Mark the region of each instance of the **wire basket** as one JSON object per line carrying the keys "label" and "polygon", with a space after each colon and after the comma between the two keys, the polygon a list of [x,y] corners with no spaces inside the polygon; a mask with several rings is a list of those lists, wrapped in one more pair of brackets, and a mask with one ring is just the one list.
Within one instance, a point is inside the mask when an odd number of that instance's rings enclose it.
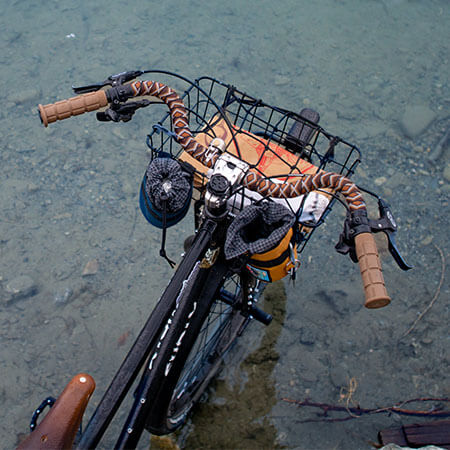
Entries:
{"label": "wire basket", "polygon": [[[317,124],[297,113],[269,105],[259,99],[252,97],[232,86],[209,77],[203,77],[191,83],[184,92],[179,94],[183,100],[188,111],[190,128],[195,138],[207,147],[212,139],[216,137],[225,138],[226,151],[244,160],[263,176],[274,181],[282,182],[305,173],[314,174],[324,170],[337,173],[350,177],[360,161],[360,152],[357,147],[336,136],[329,134]],[[147,139],[147,143],[152,152],[152,159],[162,152],[168,153],[174,158],[191,163],[195,169],[194,186],[200,198],[203,194],[207,179],[207,169],[184,152],[177,142],[169,112],[153,128]],[[319,197],[311,198],[312,193],[296,199],[281,199],[297,217],[300,227],[301,237],[298,252],[302,250],[315,228],[320,225],[333,206],[335,199],[334,192],[320,191],[326,202],[317,210],[319,214],[307,210],[312,208]],[[255,195],[242,187],[230,200],[234,211],[239,211],[247,204],[255,201]]]}

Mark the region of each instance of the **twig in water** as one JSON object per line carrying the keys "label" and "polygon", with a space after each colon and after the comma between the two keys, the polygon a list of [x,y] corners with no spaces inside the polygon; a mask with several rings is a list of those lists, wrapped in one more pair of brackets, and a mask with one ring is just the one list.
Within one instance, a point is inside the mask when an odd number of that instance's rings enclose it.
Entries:
{"label": "twig in water", "polygon": [[349,406],[353,396],[357,388],[357,381],[355,377],[352,377],[349,382],[349,384],[348,388],[346,387],[341,387],[340,393],[340,397],[339,402],[344,401],[345,399],[346,404],[346,408],[349,415],[355,417],[356,417],[350,410]]}
{"label": "twig in water", "polygon": [[416,319],[409,329],[399,338],[401,339],[405,337],[415,328],[417,324],[422,318],[431,308],[440,294],[440,291],[444,281],[446,264],[445,263],[445,257],[442,251],[437,245],[433,244],[439,253],[441,258],[441,276],[439,284],[431,301],[429,304]]}
{"label": "twig in water", "polygon": [[294,404],[300,407],[312,407],[322,409],[324,417],[331,411],[342,412],[347,412],[350,416],[338,418],[329,418],[307,419],[300,422],[338,422],[350,420],[355,418],[359,418],[363,415],[367,415],[383,413],[395,413],[401,415],[420,417],[450,417],[450,410],[444,410],[439,407],[432,407],[428,410],[411,410],[403,408],[403,405],[414,402],[450,402],[450,398],[419,398],[407,400],[388,407],[374,408],[348,407],[348,405],[343,406],[324,403],[313,402],[308,399],[301,401],[286,398],[282,398],[283,401]]}

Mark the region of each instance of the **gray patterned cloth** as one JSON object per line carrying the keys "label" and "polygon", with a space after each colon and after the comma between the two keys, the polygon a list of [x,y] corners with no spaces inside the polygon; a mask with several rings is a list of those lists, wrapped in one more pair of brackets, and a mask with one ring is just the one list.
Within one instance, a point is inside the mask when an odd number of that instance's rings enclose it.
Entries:
{"label": "gray patterned cloth", "polygon": [[225,256],[227,260],[240,256],[246,253],[252,254],[263,253],[275,247],[283,238],[295,222],[295,216],[290,210],[281,204],[269,201],[266,201],[258,204],[253,204],[245,207],[235,218],[228,229],[224,248]]}
{"label": "gray patterned cloth", "polygon": [[168,157],[160,157],[154,159],[148,166],[145,176],[145,190],[154,207],[160,211],[163,209],[163,200],[166,200],[167,213],[174,213],[180,210],[184,207],[190,196],[191,186],[191,175],[187,172],[183,170],[178,162]]}

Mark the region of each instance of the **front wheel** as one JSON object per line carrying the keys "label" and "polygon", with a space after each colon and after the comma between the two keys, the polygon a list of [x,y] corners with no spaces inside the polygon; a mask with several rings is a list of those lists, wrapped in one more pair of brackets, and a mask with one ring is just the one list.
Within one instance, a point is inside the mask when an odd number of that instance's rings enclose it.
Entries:
{"label": "front wheel", "polygon": [[[220,261],[211,268],[207,269],[200,268],[200,263],[196,266],[187,281],[186,293],[180,292],[179,298],[170,318],[163,329],[158,342],[150,355],[148,368],[152,386],[149,391],[153,396],[147,400],[152,403],[145,427],[152,433],[160,435],[170,433],[182,425],[193,405],[198,401],[208,384],[219,368],[225,354],[248,322],[248,318],[244,317],[241,313],[242,289],[240,276],[230,273],[225,263]],[[254,278],[248,281],[255,288]]]}

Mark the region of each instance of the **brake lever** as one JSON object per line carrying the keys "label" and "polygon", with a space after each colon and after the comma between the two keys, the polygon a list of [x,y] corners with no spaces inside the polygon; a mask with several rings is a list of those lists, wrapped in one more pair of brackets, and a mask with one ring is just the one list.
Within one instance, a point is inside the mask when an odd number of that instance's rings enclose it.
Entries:
{"label": "brake lever", "polygon": [[146,99],[140,101],[130,102],[118,105],[117,107],[109,108],[102,112],[97,112],[96,116],[99,121],[105,122],[109,121],[120,122],[118,121],[126,122],[130,121],[137,109],[148,106],[151,102]]}
{"label": "brake lever", "polygon": [[112,87],[123,84],[134,79],[143,74],[144,71],[136,70],[134,71],[128,71],[113,75],[109,76],[107,79],[100,83],[82,86],[78,87],[72,86],[74,93],[80,94],[97,91],[106,86],[112,86]]}
{"label": "brake lever", "polygon": [[347,217],[344,223],[344,228],[335,247],[336,251],[342,254],[348,254],[354,263],[358,262],[355,247],[354,237],[358,234],[364,232],[373,232],[371,233],[384,232],[388,240],[388,248],[392,256],[400,268],[405,271],[414,268],[408,265],[401,255],[397,247],[395,239],[395,234],[398,228],[395,220],[389,206],[384,200],[377,196],[378,200],[379,214],[379,220],[368,219],[366,213],[362,216],[356,212],[351,213],[347,211]]}
{"label": "brake lever", "polygon": [[388,248],[392,256],[400,268],[405,271],[412,269],[413,266],[408,265],[402,256],[401,256],[396,244],[395,237],[398,227],[391,210],[388,204],[383,199],[379,197],[378,202],[379,214],[380,216],[378,220],[369,219],[369,223],[372,233],[376,233],[381,231],[384,232],[388,240]]}

